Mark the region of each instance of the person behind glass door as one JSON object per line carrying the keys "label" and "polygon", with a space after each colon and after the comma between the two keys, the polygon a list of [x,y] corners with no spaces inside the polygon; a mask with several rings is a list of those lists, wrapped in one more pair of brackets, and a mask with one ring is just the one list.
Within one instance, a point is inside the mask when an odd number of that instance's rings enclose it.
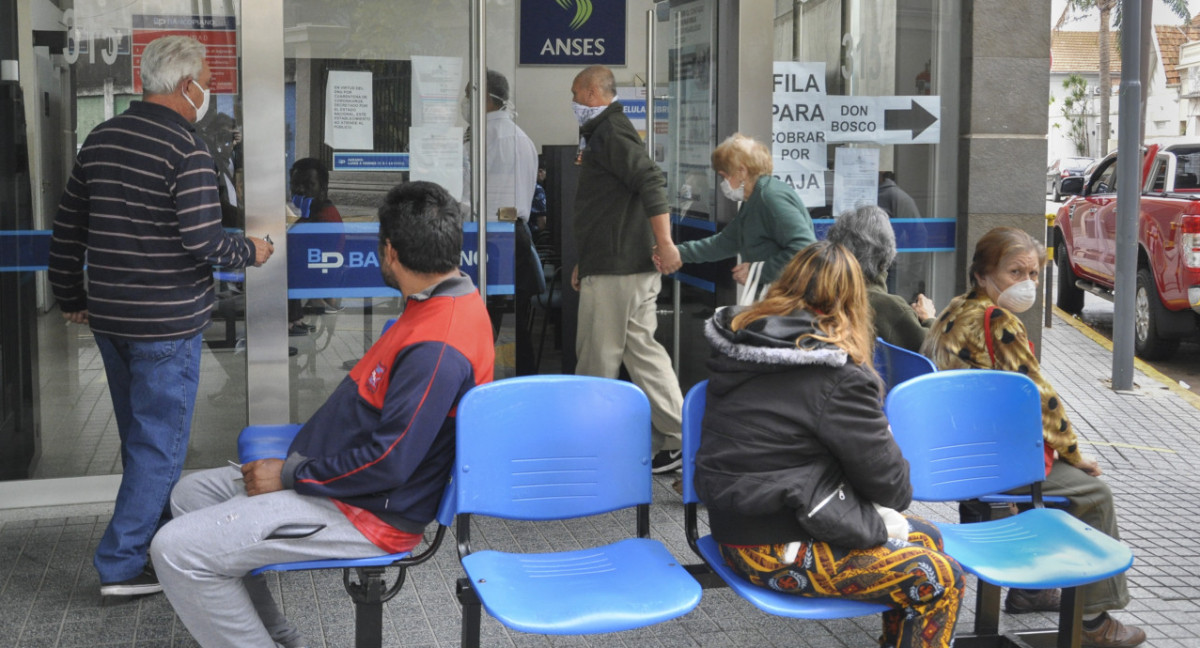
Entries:
{"label": "person behind glass door", "polygon": [[[894,171],[881,171],[879,175],[879,183],[877,193],[877,205],[881,208],[893,219],[902,219],[911,221],[902,224],[901,233],[897,238],[898,247],[902,249],[919,249],[927,246],[927,232],[924,224],[919,221],[921,216],[916,204],[909,194],[896,184]],[[903,295],[911,295],[911,301],[920,301],[918,296],[927,292],[926,284],[927,252],[917,251],[907,253],[902,257],[894,260],[889,270],[887,287],[889,291]]]}
{"label": "person behind glass door", "polygon": [[[1102,472],[1096,460],[1084,455],[1060,397],[1042,374],[1023,322],[1015,315],[1031,308],[1037,299],[1039,274],[1046,262],[1045,248],[1026,232],[1012,227],[997,227],[978,240],[969,270],[970,290],[953,299],[936,320],[920,351],[942,369],[992,369],[1018,372],[1031,378],[1040,391],[1046,468],[1042,494],[1068,497],[1068,512],[1090,526],[1119,540],[1119,531],[1112,491],[1099,477]],[[1076,593],[1082,601],[1084,615],[1082,645],[1091,647],[1128,648],[1145,642],[1146,633],[1136,626],[1125,626],[1107,612],[1125,608],[1130,599],[1124,572],[1105,580],[1080,586]],[[1009,589],[1004,607],[1010,613],[1058,610],[1059,591]]]}
{"label": "person behind glass door", "polygon": [[202,332],[209,324],[214,301],[213,267],[238,268],[265,263],[273,253],[273,246],[261,238],[237,236],[224,230],[214,160],[193,126],[209,108],[212,77],[202,44],[190,37],[170,36],[153,40],[142,54],[140,71],[145,95],[124,113],[95,127],[80,149],[54,221],[48,277],[65,319],[73,323],[89,323],[104,365],[120,438],[123,473],[112,517],[98,545],[93,562],[99,574],[101,596],[143,595],[162,590],[146,554],[155,531],[170,518],[168,495],[182,472],[199,381]]}
{"label": "person behind glass door", "polygon": [[543,231],[547,231],[547,223],[548,205],[546,193],[544,187],[547,175],[545,167],[539,163],[536,179],[537,183],[535,187],[530,210],[530,227],[531,233],[535,236]]}
{"label": "person behind glass door", "polygon": [[684,263],[692,263],[718,261],[740,255],[742,261],[731,269],[734,281],[745,285],[752,262],[763,262],[760,279],[762,285],[771,284],[794,254],[815,241],[814,226],[807,210],[797,194],[789,185],[771,176],[773,167],[770,152],[762,143],[736,132],[719,145],[711,155],[712,167],[722,179],[720,186],[725,197],[740,204],[736,218],[717,234],[701,239],[679,243],[680,264],[661,264],[656,255],[656,264],[664,274],[674,273]]}
{"label": "person behind glass door", "polygon": [[883,614],[880,645],[898,648],[948,648],[951,644],[965,586],[964,570],[945,553],[938,527],[918,517],[899,513],[912,502],[909,466],[892,436],[881,402],[882,384],[872,365],[873,342],[866,288],[857,262],[848,249],[822,240],[801,250],[784,268],[763,299],[748,307],[721,307],[704,329],[712,348],[702,440],[696,456],[695,490],[707,507],[712,534],[730,568],[755,585],[792,595],[840,598],[884,604],[892,608]]}
{"label": "person behind glass door", "polygon": [[679,254],[671,238],[668,204],[662,172],[648,154],[642,140],[616,99],[614,74],[602,65],[587,67],[576,76],[570,90],[583,144],[575,201],[574,230],[579,259],[570,276],[573,289],[580,292],[576,344],[576,374],[617,378],[623,363],[632,379],[649,397],[652,413],[653,473],[675,471],[681,464],[681,433],[682,393],[668,353],[654,337],[657,322],[657,299],[662,283],[651,256],[656,253],[665,265],[679,264]]}
{"label": "person behind glass door", "polygon": [[[335,205],[328,199],[329,171],[320,160],[313,158],[302,158],[292,165],[289,176],[292,193],[292,204],[298,217],[292,227],[318,223],[342,223],[343,219]],[[313,327],[303,321],[303,310],[302,299],[288,299],[289,336],[306,336]],[[341,310],[337,299],[318,299],[310,301],[326,313],[335,313]],[[341,248],[344,237],[339,237],[337,248]]]}
{"label": "person behind glass door", "polygon": [[[532,141],[513,120],[508,79],[503,74],[489,69],[486,74],[487,92],[486,139],[487,156],[486,163],[487,193],[482,212],[489,221],[498,221],[501,208],[514,208],[517,219],[514,223],[514,283],[516,318],[516,375],[528,375],[536,373],[533,350],[528,328],[532,296],[543,290],[535,264],[540,264],[533,248],[529,222],[534,193],[537,182],[537,150]],[[504,313],[509,309],[507,301],[488,299],[494,332],[498,335]],[[463,98],[463,118],[469,118],[470,95],[468,89]]]}

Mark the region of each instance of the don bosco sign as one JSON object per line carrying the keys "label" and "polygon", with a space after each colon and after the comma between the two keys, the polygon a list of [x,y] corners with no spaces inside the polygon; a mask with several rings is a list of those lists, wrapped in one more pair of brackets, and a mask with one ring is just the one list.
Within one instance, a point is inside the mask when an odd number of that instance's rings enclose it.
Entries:
{"label": "don bosco sign", "polygon": [[614,65],[625,65],[626,25],[626,0],[520,0],[520,65],[560,65],[583,66],[595,64]]}

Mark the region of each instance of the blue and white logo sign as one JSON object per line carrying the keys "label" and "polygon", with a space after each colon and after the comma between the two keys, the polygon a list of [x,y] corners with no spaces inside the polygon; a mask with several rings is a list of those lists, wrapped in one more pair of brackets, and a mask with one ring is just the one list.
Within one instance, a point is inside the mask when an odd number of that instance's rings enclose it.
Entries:
{"label": "blue and white logo sign", "polygon": [[[300,223],[290,228],[287,235],[288,255],[288,297],[293,299],[333,297],[360,298],[394,296],[399,293],[383,283],[377,251],[378,241],[378,223]],[[486,259],[488,271],[488,295],[513,294],[515,269],[513,256],[514,236],[512,223],[488,223]],[[478,246],[478,224],[466,222],[463,226],[463,246],[460,258],[460,268],[477,282],[480,257]]]}
{"label": "blue and white logo sign", "polygon": [[520,65],[562,65],[583,66],[595,64],[625,65],[626,19],[626,0],[520,0]]}

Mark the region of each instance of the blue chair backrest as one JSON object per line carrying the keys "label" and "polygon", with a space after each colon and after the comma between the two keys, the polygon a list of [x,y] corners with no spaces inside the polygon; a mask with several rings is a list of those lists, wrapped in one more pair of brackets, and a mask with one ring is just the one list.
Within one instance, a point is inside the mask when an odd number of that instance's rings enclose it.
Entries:
{"label": "blue chair backrest", "polygon": [[462,398],[458,407],[456,464],[453,475],[458,514],[477,513],[500,518],[530,520],[562,519],[604,513],[652,501],[650,405],[646,395],[632,383],[588,376],[546,375],[505,379],[475,387]]}
{"label": "blue chair backrest", "polygon": [[877,338],[875,350],[875,368],[885,382],[886,390],[889,391],[897,385],[912,378],[937,371],[936,365],[928,358],[922,355],[888,343],[881,338]]}
{"label": "blue chair backrest", "polygon": [[454,521],[454,518],[457,512],[456,491],[456,482],[452,477],[445,487],[436,517],[437,522],[443,526],[450,527]]}
{"label": "blue chair backrest", "polygon": [[910,473],[915,499],[923,501],[949,501],[971,499],[1027,485],[1045,479],[1040,395],[1034,382],[1022,373],[987,370],[951,370],[920,376],[896,386],[887,396],[886,413],[894,435],[910,465]]}
{"label": "blue chair backrest", "polygon": [[699,499],[694,490],[694,460],[700,444],[703,417],[706,406],[706,393],[708,381],[704,380],[691,387],[684,400],[682,419],[682,491],[683,504],[699,503]]}

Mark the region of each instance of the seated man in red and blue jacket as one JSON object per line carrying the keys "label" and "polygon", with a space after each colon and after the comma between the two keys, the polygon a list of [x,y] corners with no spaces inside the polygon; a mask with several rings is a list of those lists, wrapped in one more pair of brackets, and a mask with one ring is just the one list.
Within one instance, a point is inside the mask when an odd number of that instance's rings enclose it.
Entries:
{"label": "seated man in red and blue jacket", "polygon": [[[181,620],[202,647],[303,647],[304,639],[277,607],[262,576],[246,576],[252,570],[266,564],[331,558],[361,558],[411,550],[422,538],[422,531],[434,518],[455,457],[455,406],[470,388],[492,380],[494,359],[490,322],[484,304],[472,281],[458,270],[462,239],[456,202],[442,187],[424,181],[394,187],[379,211],[379,259],[384,281],[407,298],[403,316],[377,341],[296,436],[285,459],[267,459],[190,474],[178,483],[170,498],[174,519],[161,529],[152,542],[151,557],[163,589]],[[276,533],[284,528],[307,530],[298,535]]]}

